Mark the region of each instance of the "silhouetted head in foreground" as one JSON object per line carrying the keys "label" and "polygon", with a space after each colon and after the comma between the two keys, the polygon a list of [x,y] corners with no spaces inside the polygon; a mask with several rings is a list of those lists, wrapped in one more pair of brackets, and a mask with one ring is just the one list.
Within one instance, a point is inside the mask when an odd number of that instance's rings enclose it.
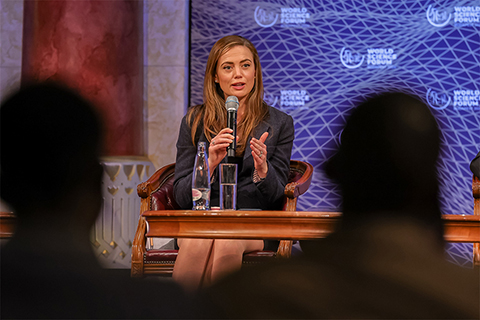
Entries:
{"label": "silhouetted head in foreground", "polygon": [[343,209],[345,223],[373,218],[396,216],[394,215],[410,216],[430,224],[440,220],[440,214],[437,197],[438,186],[436,170],[436,162],[439,152],[439,131],[436,121],[426,105],[418,99],[403,93],[385,93],[368,100],[357,107],[348,119],[341,137],[341,144],[337,153],[327,164],[327,174],[339,183],[343,196]]}
{"label": "silhouetted head in foreground", "polygon": [[[101,168],[99,161],[102,134],[100,121],[90,103],[70,89],[53,84],[36,84],[19,90],[4,101],[0,109],[1,117],[1,152],[0,156],[1,182],[1,197],[10,204],[21,221],[51,218],[51,222],[72,221],[72,217],[66,216],[75,214],[75,205],[79,205],[78,201],[89,201],[82,203],[79,207],[86,209],[79,218],[89,224],[94,222],[94,213],[98,214],[101,197]],[[89,217],[88,212],[93,212]]]}
{"label": "silhouetted head in foreground", "polygon": [[217,313],[219,318],[328,319],[479,319],[479,273],[455,265],[445,260],[441,239],[441,220],[437,199],[436,161],[439,150],[439,131],[435,120],[426,105],[411,96],[399,93],[387,93],[374,97],[357,107],[347,121],[338,152],[327,165],[327,173],[339,182],[344,198],[344,216],[341,228],[326,238],[315,241],[300,242],[304,257],[293,257],[284,261],[247,268],[217,284],[202,296],[202,304]]}
{"label": "silhouetted head in foreground", "polygon": [[[72,90],[51,84],[37,84],[20,90],[4,101],[0,109],[1,125],[1,195],[11,206],[19,221],[14,235],[1,249],[1,259],[0,318],[51,319],[122,319],[145,318],[190,318],[184,295],[176,285],[168,283],[136,283],[126,277],[102,269],[92,249],[91,240],[92,227],[99,212],[102,198],[101,187],[102,168],[99,159],[102,142],[102,126],[93,107],[87,101]],[[160,302],[152,305],[150,298]],[[25,308],[25,301],[29,301],[29,306]]]}

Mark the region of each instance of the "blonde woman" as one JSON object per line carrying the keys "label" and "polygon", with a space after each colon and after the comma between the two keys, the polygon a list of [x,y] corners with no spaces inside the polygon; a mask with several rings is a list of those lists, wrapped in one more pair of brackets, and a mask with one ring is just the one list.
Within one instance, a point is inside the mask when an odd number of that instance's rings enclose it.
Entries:
{"label": "blonde woman", "polygon": [[[182,208],[192,209],[191,185],[193,168],[198,142],[203,141],[207,143],[210,169],[212,180],[210,206],[219,206],[218,166],[225,161],[228,144],[237,139],[236,160],[238,164],[237,205],[239,209],[252,209],[273,210],[281,208],[284,189],[288,179],[290,158],[294,137],[293,119],[288,115],[266,104],[263,100],[263,86],[261,68],[258,54],[252,43],[243,37],[232,35],[218,40],[212,48],[208,58],[204,81],[204,103],[190,108],[182,121],[177,144],[177,148],[174,189],[175,199]],[[178,243],[180,248],[172,277],[188,291],[194,291],[213,282],[234,271],[241,268],[243,253],[263,249],[265,243],[261,240],[220,240],[198,239],[179,239]],[[236,96],[240,102],[237,112],[237,138],[232,135],[232,130],[227,127],[227,113],[224,100],[229,96]]]}

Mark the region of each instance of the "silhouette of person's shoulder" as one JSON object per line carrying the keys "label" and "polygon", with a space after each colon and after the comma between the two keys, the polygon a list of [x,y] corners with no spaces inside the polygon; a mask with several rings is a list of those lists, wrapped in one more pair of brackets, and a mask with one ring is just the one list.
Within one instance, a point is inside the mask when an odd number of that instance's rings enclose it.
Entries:
{"label": "silhouette of person's shoulder", "polygon": [[479,274],[470,269],[465,269],[445,261],[442,252],[438,251],[437,244],[431,242],[431,235],[425,236],[425,230],[414,223],[399,220],[378,224],[373,224],[358,231],[341,232],[321,241],[318,245],[319,256],[307,256],[277,264],[255,267],[236,274],[208,290],[202,298],[202,303],[217,311],[211,317],[238,318],[339,318],[343,319],[404,318],[479,318]]}
{"label": "silhouette of person's shoulder", "polygon": [[187,298],[175,283],[164,281],[152,281],[132,279],[124,274],[119,274],[100,267],[97,260],[93,254],[68,248],[60,244],[54,249],[42,247],[41,242],[37,247],[23,243],[16,243],[16,238],[1,248],[1,293],[2,301],[1,318],[36,318],[40,316],[46,318],[124,318],[128,319],[135,318],[186,318],[189,304]]}
{"label": "silhouette of person's shoulder", "polygon": [[[14,253],[7,247],[2,252],[1,270],[2,310],[2,318],[18,317],[23,318],[36,318],[40,315],[50,318],[186,318],[188,309],[186,297],[177,285],[169,282],[138,280],[128,278],[98,267],[96,259],[87,255],[75,256],[79,252],[63,255],[61,251],[49,256],[45,251],[35,253],[29,250],[18,250]],[[25,307],[25,301],[28,301],[28,308]]]}

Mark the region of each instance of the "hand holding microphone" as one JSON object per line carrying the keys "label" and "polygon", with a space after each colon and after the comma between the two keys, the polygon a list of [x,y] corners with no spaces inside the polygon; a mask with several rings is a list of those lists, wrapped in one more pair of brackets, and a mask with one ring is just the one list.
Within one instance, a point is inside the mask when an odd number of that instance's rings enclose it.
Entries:
{"label": "hand holding microphone", "polygon": [[[229,96],[226,100],[225,107],[226,105],[227,113],[227,127],[234,131],[233,132],[232,134],[236,139],[237,116],[237,110],[239,106],[239,102],[237,97],[235,96]],[[230,157],[235,157],[236,144],[236,140],[235,138],[234,140],[227,148],[227,156]]]}
{"label": "hand holding microphone", "polygon": [[236,141],[236,129],[237,123],[236,119],[237,115],[237,111],[239,104],[237,97],[233,96],[229,96],[226,101],[225,105],[227,110],[227,128],[222,129],[210,142],[209,151],[209,162],[210,172],[213,172],[220,162],[227,156],[228,158],[235,157]]}

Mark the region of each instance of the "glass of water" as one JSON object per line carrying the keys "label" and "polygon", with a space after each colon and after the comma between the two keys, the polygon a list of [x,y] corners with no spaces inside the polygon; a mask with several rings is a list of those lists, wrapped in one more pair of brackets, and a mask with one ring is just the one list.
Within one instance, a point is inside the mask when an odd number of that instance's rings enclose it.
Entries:
{"label": "glass of water", "polygon": [[220,210],[236,210],[237,188],[237,164],[229,163],[220,164]]}

